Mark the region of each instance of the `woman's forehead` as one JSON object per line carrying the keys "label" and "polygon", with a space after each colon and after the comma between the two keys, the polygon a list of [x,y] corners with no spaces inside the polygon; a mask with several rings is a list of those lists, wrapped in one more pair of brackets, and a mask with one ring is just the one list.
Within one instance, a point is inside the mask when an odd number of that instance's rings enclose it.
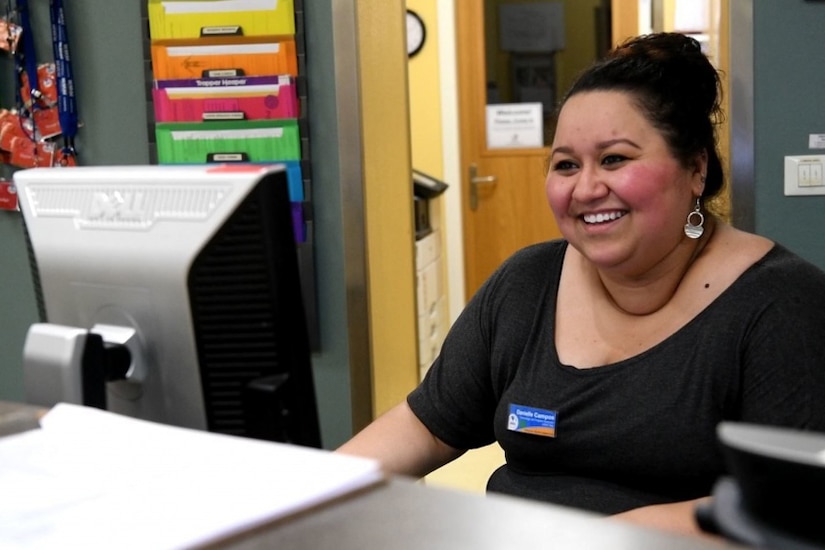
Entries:
{"label": "woman's forehead", "polygon": [[623,92],[607,91],[585,92],[570,97],[560,111],[555,137],[569,139],[573,137],[586,135],[598,140],[614,139],[621,135],[655,131],[654,129],[630,94]]}

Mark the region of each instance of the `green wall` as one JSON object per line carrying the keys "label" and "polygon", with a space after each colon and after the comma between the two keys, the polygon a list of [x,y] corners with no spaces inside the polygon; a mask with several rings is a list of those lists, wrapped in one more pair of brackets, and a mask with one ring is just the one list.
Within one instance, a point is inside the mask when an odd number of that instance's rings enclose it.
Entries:
{"label": "green wall", "polygon": [[[69,3],[65,6],[76,87],[78,110],[83,125],[75,142],[80,153],[79,163],[89,165],[118,164],[148,164],[149,156],[143,53],[143,31],[140,4],[136,2],[111,3],[105,0],[83,0]],[[20,213],[0,211],[0,339],[0,399],[19,400],[23,399],[22,370],[22,348],[28,325],[38,321],[33,287],[27,258]],[[53,60],[49,25],[48,2],[30,2],[38,62]],[[0,57],[0,108],[14,107],[14,65],[7,54]],[[107,24],[89,24],[98,20],[101,13],[106,13]],[[13,171],[3,166],[0,175],[9,177]]]}
{"label": "green wall", "polygon": [[[324,447],[335,447],[352,435],[348,338],[342,233],[342,199],[338,181],[338,135],[332,38],[332,0],[304,1],[307,50],[307,74],[310,111],[310,155],[312,159],[313,211],[315,220],[316,264],[318,299],[319,307],[320,349],[313,357]],[[77,140],[81,165],[113,165],[146,164],[150,162],[150,134],[147,116],[147,64],[145,12],[140,1],[114,2],[110,0],[75,0],[65,5],[80,117],[83,124]],[[0,400],[23,400],[22,349],[27,327],[38,319],[19,212],[0,212]],[[52,60],[47,2],[30,2],[40,61]],[[13,65],[8,56],[0,56],[0,108],[13,106]],[[10,176],[9,168],[1,167],[0,175]]]}
{"label": "green wall", "polygon": [[784,196],[784,155],[825,154],[825,150],[808,150],[808,134],[825,134],[825,3],[807,0],[753,0],[754,148],[754,216],[756,232],[777,240],[825,270],[825,196]]}

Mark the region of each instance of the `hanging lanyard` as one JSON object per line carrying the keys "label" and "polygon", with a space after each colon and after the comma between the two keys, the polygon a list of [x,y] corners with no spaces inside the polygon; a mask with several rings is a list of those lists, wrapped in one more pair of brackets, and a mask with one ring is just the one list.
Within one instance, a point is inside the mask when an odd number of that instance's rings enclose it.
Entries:
{"label": "hanging lanyard", "polygon": [[[17,0],[12,11],[12,0],[7,0],[7,17],[12,21],[12,13],[20,28],[21,37],[18,41],[17,48],[13,53],[16,85],[14,86],[15,92],[15,103],[18,109],[19,131],[35,144],[37,140],[37,131],[34,122],[34,110],[37,106],[35,98],[40,97],[34,41],[27,0]],[[25,87],[29,98],[24,98],[24,80],[28,81]],[[28,119],[30,124],[24,124],[24,119]]]}
{"label": "hanging lanyard", "polygon": [[[23,68],[28,78],[28,91],[30,95],[31,110],[33,110],[37,101],[42,97],[37,85],[39,85],[34,40],[29,11],[28,0],[17,0],[17,10],[22,32],[22,54],[25,67]],[[22,69],[18,66],[18,70]]]}
{"label": "hanging lanyard", "polygon": [[[50,0],[50,15],[54,62],[54,81],[57,103],[55,117],[51,118],[47,110],[37,111],[42,108],[53,109],[53,105],[43,103],[53,91],[50,84],[48,90],[41,90],[40,85],[34,39],[28,0],[16,0],[16,11],[20,26],[22,46],[14,57],[18,81],[16,98],[20,109],[20,116],[28,118],[31,122],[31,140],[35,145],[36,155],[39,139],[37,130],[41,124],[35,120],[46,121],[43,126],[50,131],[44,133],[47,138],[51,135],[62,135],[63,147],[55,150],[54,144],[48,144],[56,154],[48,161],[58,166],[71,166],[76,165],[75,139],[79,125],[64,8],[62,0]],[[24,90],[23,84],[24,75],[27,82]],[[8,6],[11,7],[11,0],[8,0]],[[42,114],[47,116],[38,118]]]}
{"label": "hanging lanyard", "polygon": [[58,109],[60,125],[64,143],[61,158],[72,157],[76,154],[74,143],[78,127],[78,120],[70,53],[69,50],[68,37],[62,0],[50,0],[50,15],[58,95]]}

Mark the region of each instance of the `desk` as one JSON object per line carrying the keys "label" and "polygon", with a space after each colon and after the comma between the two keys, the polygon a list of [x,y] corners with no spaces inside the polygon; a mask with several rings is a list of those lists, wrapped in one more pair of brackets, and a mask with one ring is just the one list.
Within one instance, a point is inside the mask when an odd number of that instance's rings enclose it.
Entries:
{"label": "desk", "polygon": [[[675,536],[593,516],[576,510],[500,495],[484,495],[428,486],[410,479],[394,478],[384,484],[280,522],[258,528],[217,544],[213,548],[236,550],[255,550],[272,548],[326,550],[392,550],[485,549],[522,548],[532,550],[545,548],[562,549],[602,548],[643,550],[647,549],[704,550],[735,547]],[[29,429],[40,411],[36,408],[0,402],[0,434]]]}
{"label": "desk", "polygon": [[235,550],[257,550],[273,548],[296,548],[318,550],[352,550],[383,549],[390,550],[523,549],[530,550],[549,549],[704,550],[741,547],[731,544],[719,544],[642,529],[616,521],[595,517],[576,510],[500,495],[483,495],[426,486],[414,481],[396,478],[385,485],[277,526],[273,526],[226,543],[220,547]]}

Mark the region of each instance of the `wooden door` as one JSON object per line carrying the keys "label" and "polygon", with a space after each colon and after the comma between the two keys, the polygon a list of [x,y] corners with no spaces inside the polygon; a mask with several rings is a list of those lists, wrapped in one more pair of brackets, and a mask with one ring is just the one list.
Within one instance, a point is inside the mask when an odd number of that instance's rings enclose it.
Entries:
{"label": "wooden door", "polygon": [[[551,54],[524,55],[502,50],[498,18],[500,5],[514,3],[507,0],[455,0],[462,179],[461,183],[465,260],[465,281],[467,297],[471,296],[491,273],[512,253],[527,245],[561,236],[545,197],[544,186],[549,149],[547,145],[552,139],[552,112],[559,95],[577,72],[597,57],[598,41],[595,35],[594,6],[604,6],[604,0],[570,0],[550,4],[563,4],[565,25],[573,18],[584,18],[581,28],[567,31],[564,50]],[[490,148],[487,143],[486,108],[488,103],[536,102],[535,89],[529,99],[519,92],[519,77],[515,69],[526,62],[542,64],[551,60],[555,80],[550,85],[552,96],[541,96],[541,102],[548,102],[544,123],[544,145],[531,148]]]}

